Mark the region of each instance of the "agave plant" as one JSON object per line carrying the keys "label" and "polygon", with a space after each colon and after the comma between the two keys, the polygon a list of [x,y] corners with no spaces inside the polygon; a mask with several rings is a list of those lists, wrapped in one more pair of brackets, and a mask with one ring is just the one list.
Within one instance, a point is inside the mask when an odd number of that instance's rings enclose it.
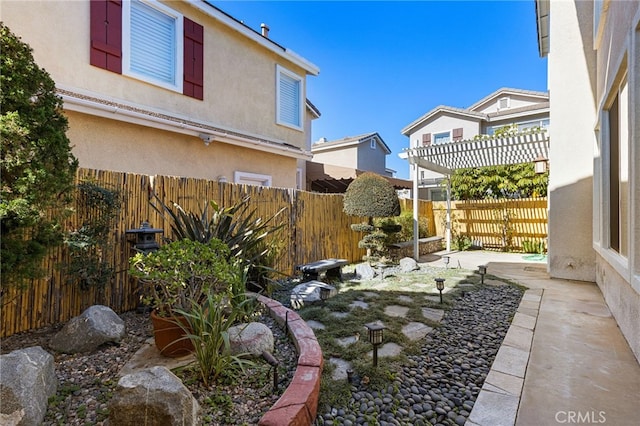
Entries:
{"label": "agave plant", "polygon": [[173,202],[171,206],[165,205],[156,194],[155,199],[158,205],[152,203],[152,207],[164,218],[168,219],[175,239],[187,239],[206,243],[214,238],[221,240],[230,248],[230,256],[240,260],[242,268],[246,271],[245,278],[255,284],[258,290],[263,289],[266,278],[270,273],[278,273],[273,267],[273,257],[270,252],[274,247],[271,242],[275,239],[267,238],[285,227],[284,223],[276,223],[279,216],[286,208],[282,208],[267,220],[257,217],[257,209],[249,210],[250,197],[244,197],[238,202],[229,207],[223,207],[214,201],[207,203],[199,213],[185,211],[178,203]]}

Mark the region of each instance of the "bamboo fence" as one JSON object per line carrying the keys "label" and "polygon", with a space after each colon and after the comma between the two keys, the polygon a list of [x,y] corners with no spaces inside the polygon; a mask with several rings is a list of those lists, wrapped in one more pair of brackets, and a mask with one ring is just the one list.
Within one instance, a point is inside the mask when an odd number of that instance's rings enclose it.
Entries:
{"label": "bamboo fence", "polygon": [[[276,269],[288,275],[296,274],[294,266],[326,258],[344,258],[351,262],[358,262],[366,252],[357,246],[362,235],[351,230],[350,225],[365,220],[344,214],[341,194],[323,194],[287,189],[223,183],[201,179],[146,175],[85,169],[79,169],[76,182],[91,181],[104,187],[121,191],[122,201],[120,212],[111,232],[112,247],[103,254],[115,271],[110,283],[102,288],[92,287],[85,289],[70,281],[64,269],[69,262],[69,252],[65,246],[56,247],[44,261],[45,277],[31,282],[27,289],[3,288],[0,318],[0,337],[67,321],[93,304],[103,304],[120,313],[135,309],[139,303],[136,282],[128,276],[129,259],[134,253],[133,245],[125,231],[140,227],[142,221],[148,221],[152,227],[164,229],[165,237],[171,238],[170,224],[150,205],[159,199],[168,206],[175,202],[187,211],[199,213],[210,200],[227,207],[248,197],[249,211],[256,210],[256,216],[266,220],[283,209],[277,220],[285,225],[273,241],[277,248]],[[456,203],[454,213],[462,230],[472,236],[496,241],[495,211],[510,211],[518,230],[515,234],[516,239],[546,237],[546,200],[518,200],[515,204],[485,203]],[[419,216],[427,218],[431,235],[442,235],[442,204],[419,200]],[[66,230],[78,230],[82,225],[81,205],[76,205],[75,213],[64,220]],[[413,209],[412,200],[401,199],[402,211]]]}

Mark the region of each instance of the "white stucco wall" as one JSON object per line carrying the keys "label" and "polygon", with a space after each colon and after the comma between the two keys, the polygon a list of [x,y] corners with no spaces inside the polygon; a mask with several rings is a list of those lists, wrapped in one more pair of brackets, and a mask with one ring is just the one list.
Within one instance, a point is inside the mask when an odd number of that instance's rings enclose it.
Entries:
{"label": "white stucco wall", "polygon": [[409,137],[411,147],[422,146],[422,135],[429,133],[451,132],[455,128],[463,128],[463,139],[470,139],[474,136],[480,133],[480,119],[468,119],[458,115],[451,114],[444,112],[439,113],[425,125],[413,131]]}
{"label": "white stucco wall", "polygon": [[591,2],[551,1],[550,27],[551,41],[548,64],[550,101],[551,105],[550,120],[550,144],[549,161],[550,165],[549,188],[548,245],[549,271],[552,277],[591,281],[595,281],[595,253],[592,247],[592,224],[593,158],[595,139],[593,128],[596,118],[596,112],[594,104],[596,63],[592,48],[592,33],[590,25],[579,25],[590,21]]}

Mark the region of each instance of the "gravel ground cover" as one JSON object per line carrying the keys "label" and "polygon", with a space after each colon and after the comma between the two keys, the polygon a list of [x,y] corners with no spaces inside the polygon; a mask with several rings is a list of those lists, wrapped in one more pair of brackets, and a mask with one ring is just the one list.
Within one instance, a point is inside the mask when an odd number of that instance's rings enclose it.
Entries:
{"label": "gravel ground cover", "polygon": [[464,425],[469,415],[517,308],[522,295],[522,289],[510,286],[491,287],[487,286],[466,293],[456,300],[452,308],[445,315],[440,327],[433,330],[423,341],[420,355],[408,355],[408,361],[389,381],[387,386],[374,388],[357,379],[352,383],[350,400],[344,405],[321,407],[316,423],[320,425]]}
{"label": "gravel ground cover", "polygon": [[[107,425],[108,405],[118,382],[118,372],[152,334],[149,315],[129,312],[121,315],[126,324],[127,336],[117,345],[107,345],[94,352],[85,354],[57,354],[48,349],[48,341],[62,326],[53,326],[26,333],[20,333],[1,340],[0,351],[4,354],[13,350],[33,346],[40,346],[54,354],[56,372],[59,382],[56,395],[51,398],[43,425]],[[277,392],[273,388],[273,368],[261,360],[243,376],[238,376],[232,381],[227,380],[207,388],[197,378],[197,374],[187,368],[176,372],[199,402],[202,410],[200,425],[255,425],[280,396],[290,382],[296,367],[297,355],[294,345],[281,328],[270,317],[262,315],[258,320],[270,326],[274,334],[275,347],[274,355],[280,362],[278,369],[279,382]]]}

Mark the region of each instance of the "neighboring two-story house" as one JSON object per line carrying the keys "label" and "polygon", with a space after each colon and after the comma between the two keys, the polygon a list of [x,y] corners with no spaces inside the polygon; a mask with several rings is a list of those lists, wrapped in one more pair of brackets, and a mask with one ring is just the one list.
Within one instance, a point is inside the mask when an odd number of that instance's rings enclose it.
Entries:
{"label": "neighboring two-story house", "polygon": [[[509,125],[516,125],[520,131],[532,128],[541,128],[546,129],[549,125],[549,93],[516,89],[502,88],[483,98],[471,106],[465,109],[446,106],[438,106],[412,122],[402,129],[401,133],[409,138],[409,147],[414,148],[422,146],[438,145],[472,139],[478,135],[493,135],[496,130]],[[444,200],[446,197],[440,185],[443,176],[433,171],[421,169],[419,173],[419,197],[423,199],[436,200]]]}
{"label": "neighboring two-story house", "polygon": [[3,23],[33,48],[35,61],[50,73],[64,101],[64,109],[69,121],[68,135],[81,167],[139,173],[182,176],[284,187],[297,187],[304,183],[304,166],[309,158],[310,122],[320,114],[306,98],[306,78],[320,73],[317,66],[269,38],[266,25],[259,31],[250,28],[209,3],[198,0],[167,1],[151,0],[22,1],[6,0],[0,5]]}
{"label": "neighboring two-story house", "polygon": [[311,146],[313,161],[307,162],[307,189],[311,191],[340,193],[345,191],[351,181],[364,172],[374,172],[389,179],[396,189],[411,188],[411,182],[393,177],[394,171],[386,167],[386,158],[391,152],[388,146],[377,132],[329,141],[323,138],[319,140]]}

